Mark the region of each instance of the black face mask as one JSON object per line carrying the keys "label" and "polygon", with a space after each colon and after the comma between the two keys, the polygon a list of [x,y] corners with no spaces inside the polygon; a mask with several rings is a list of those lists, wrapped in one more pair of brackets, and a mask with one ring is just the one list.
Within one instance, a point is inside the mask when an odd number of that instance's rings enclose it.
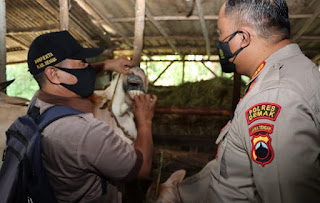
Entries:
{"label": "black face mask", "polygon": [[78,80],[76,84],[70,85],[63,83],[61,83],[61,85],[73,92],[84,98],[87,97],[88,97],[93,94],[95,85],[95,72],[92,66],[90,65],[89,64],[86,68],[76,69],[71,69],[59,67],[55,67],[61,70],[69,73],[75,76],[77,79]]}
{"label": "black face mask", "polygon": [[232,53],[231,52],[229,45],[229,41],[230,41],[237,35],[235,34],[239,33],[238,31],[233,33],[232,34],[225,38],[226,39],[229,37],[229,40],[225,42],[224,41],[226,40],[221,41],[218,41],[216,44],[219,57],[222,69],[223,72],[227,73],[236,72],[236,67],[234,63],[233,62],[235,59],[231,62],[230,63],[229,59],[238,55],[243,49],[243,48],[238,49],[236,52]]}

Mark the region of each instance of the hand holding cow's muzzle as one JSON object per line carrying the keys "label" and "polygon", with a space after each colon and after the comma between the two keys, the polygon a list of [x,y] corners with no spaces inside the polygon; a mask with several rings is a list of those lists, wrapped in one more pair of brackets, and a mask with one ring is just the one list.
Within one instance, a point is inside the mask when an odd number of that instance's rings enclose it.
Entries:
{"label": "hand holding cow's muzzle", "polygon": [[154,114],[156,104],[157,100],[157,95],[143,94],[134,97],[134,113],[137,124],[138,125],[140,125],[151,124]]}

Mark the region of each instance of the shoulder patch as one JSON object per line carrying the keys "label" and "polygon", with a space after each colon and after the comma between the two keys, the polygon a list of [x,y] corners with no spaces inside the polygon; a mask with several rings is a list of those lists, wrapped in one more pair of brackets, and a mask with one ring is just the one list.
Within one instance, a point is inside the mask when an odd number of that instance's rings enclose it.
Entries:
{"label": "shoulder patch", "polygon": [[251,154],[252,160],[262,166],[264,166],[272,161],[274,156],[274,152],[272,147],[271,144],[271,139],[270,135],[273,131],[273,125],[272,125],[268,123],[260,123],[251,127],[249,130],[250,137],[252,137],[251,141],[252,145]]}
{"label": "shoulder patch", "polygon": [[249,108],[246,112],[246,117],[248,125],[252,123],[254,121],[260,119],[268,119],[274,121],[275,121],[280,112],[281,108],[278,104],[272,103],[259,103]]}

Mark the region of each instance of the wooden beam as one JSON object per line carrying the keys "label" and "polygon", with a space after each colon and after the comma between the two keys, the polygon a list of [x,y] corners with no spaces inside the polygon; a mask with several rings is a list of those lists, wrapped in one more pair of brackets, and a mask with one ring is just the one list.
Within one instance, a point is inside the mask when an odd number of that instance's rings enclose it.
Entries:
{"label": "wooden beam", "polygon": [[59,0],[60,8],[60,30],[69,30],[69,4],[68,0]]}
{"label": "wooden beam", "polygon": [[[188,17],[184,16],[153,16],[153,19],[157,21],[195,21],[199,20],[199,16],[192,16]],[[110,18],[110,21],[114,23],[135,22],[135,18],[133,17],[124,17],[122,18]],[[294,15],[289,15],[289,18],[292,19],[300,19],[309,18],[313,15],[311,14],[292,14]],[[214,21],[218,20],[218,15],[205,15],[204,18],[204,20],[210,21]],[[151,19],[147,18],[145,20],[147,21]]]}
{"label": "wooden beam", "polygon": [[320,3],[319,5],[315,11],[309,19],[306,22],[305,21],[303,26],[300,30],[299,28],[299,32],[293,37],[293,41],[295,42],[299,41],[300,38],[305,32],[313,22],[320,14]]}
{"label": "wooden beam", "polygon": [[93,47],[98,47],[98,46],[95,41],[91,39],[91,38],[78,24],[74,23],[71,20],[71,24],[70,27],[78,32],[78,34],[80,34],[85,40],[86,38],[86,42],[87,42]]}
{"label": "wooden beam", "polygon": [[231,114],[232,113],[228,110],[217,109],[205,107],[181,107],[169,106],[167,107],[156,107],[155,112],[157,114],[175,114],[194,115],[215,116],[230,116]]}
{"label": "wooden beam", "polygon": [[6,23],[6,4],[5,0],[0,0],[0,82],[6,81],[6,32],[7,28]]}
{"label": "wooden beam", "polygon": [[60,25],[58,24],[47,24],[49,25],[46,25],[35,27],[19,28],[15,28],[7,29],[7,35],[26,35],[33,34],[35,32],[51,32],[59,29],[60,27]]}
{"label": "wooden beam", "polygon": [[[133,48],[133,44],[131,40],[129,40],[127,36],[119,30],[117,26],[112,22],[109,19],[97,4],[92,1],[88,2],[87,0],[87,2],[98,15],[108,24],[124,39],[126,44],[130,47]],[[150,58],[150,56],[143,50],[144,55]]]}
{"label": "wooden beam", "polygon": [[170,63],[159,75],[152,83],[153,84],[165,73],[168,68],[172,65],[174,61],[171,61]]}
{"label": "wooden beam", "polygon": [[[192,16],[188,17],[184,16],[153,16],[153,19],[156,21],[188,21],[199,20],[199,17],[197,16]],[[121,18],[110,18],[110,21],[116,23],[134,22],[135,20],[135,18],[133,17],[125,17]],[[208,20],[217,20],[218,18],[218,16],[214,15],[216,16],[206,16],[205,19]],[[150,20],[148,17],[144,20],[148,21]]]}
{"label": "wooden beam", "polygon": [[109,19],[106,15],[101,9],[95,2],[96,1],[87,1],[87,2],[96,13],[108,24],[124,39],[126,44],[132,48],[133,46],[133,44],[131,40],[129,40],[127,36],[122,32],[121,32],[115,24],[109,20]]}
{"label": "wooden beam", "polygon": [[[182,60],[144,60],[141,62],[182,62]],[[201,62],[199,63],[208,62],[219,62],[219,60],[211,60],[207,59],[205,60],[183,60],[186,62]]]}
{"label": "wooden beam", "polygon": [[16,43],[21,47],[26,50],[30,49],[28,48],[30,47],[26,45],[12,36],[7,36],[8,38]]}
{"label": "wooden beam", "polygon": [[310,36],[304,35],[306,36],[301,36],[300,39],[303,40],[320,40],[320,36]]}
{"label": "wooden beam", "polygon": [[148,8],[146,11],[146,14],[148,18],[152,23],[164,37],[165,38],[167,42],[173,50],[176,53],[180,55],[181,55],[171,39],[170,38],[169,36],[163,28],[153,17]]}
{"label": "wooden beam", "polygon": [[37,2],[45,9],[55,17],[58,19],[59,19],[60,15],[58,11],[54,8],[45,0],[36,0],[36,2]]}
{"label": "wooden beam", "polygon": [[207,29],[204,17],[204,15],[202,7],[200,0],[195,0],[197,8],[201,26],[203,35],[205,39],[206,45],[206,52],[209,59],[210,57],[210,42]]}
{"label": "wooden beam", "polygon": [[[162,49],[163,50],[171,50],[173,49],[169,46],[165,46],[165,45],[163,46],[144,46],[144,50],[149,50],[149,51]],[[198,50],[203,49],[203,46],[192,46],[187,45],[183,46],[179,46],[179,48],[181,51],[181,52],[185,51],[184,52],[188,50]],[[124,51],[128,49],[124,48],[116,47],[115,51]],[[203,54],[199,54],[197,55],[201,55]],[[216,50],[213,51],[216,52]]]}
{"label": "wooden beam", "polygon": [[[190,36],[181,35],[177,36],[170,36],[170,39],[177,40],[204,40],[204,37],[202,36]],[[299,38],[302,40],[320,40],[320,36],[314,35],[315,36],[309,35],[304,35]],[[147,40],[165,40],[164,36],[144,36],[144,39]],[[111,41],[122,41],[125,40],[121,37],[111,37]],[[219,39],[218,38],[217,36],[213,36],[215,37],[210,37],[209,39],[214,41]],[[134,39],[134,37],[132,36],[127,37],[130,39]]]}
{"label": "wooden beam", "polygon": [[99,27],[100,26],[105,30],[113,35],[117,33],[110,25],[106,23],[96,11],[89,5],[88,4],[85,0],[75,0],[82,9],[92,17],[91,21],[97,26]]}
{"label": "wooden beam", "polygon": [[11,65],[22,64],[27,63],[27,60],[22,60],[20,61],[8,62],[7,65]]}
{"label": "wooden beam", "polygon": [[141,56],[143,45],[143,39],[145,23],[144,17],[145,19],[145,11],[146,9],[145,0],[136,0],[135,11],[136,20],[135,21],[135,29],[134,34],[135,32],[134,46],[133,65],[133,66],[137,66],[140,67]]}
{"label": "wooden beam", "polygon": [[[177,40],[204,40],[203,36],[172,36],[171,34],[170,39]],[[147,40],[166,40],[166,38],[162,35],[160,36],[144,36],[144,39]],[[123,41],[124,39],[120,37],[111,37],[111,41]],[[219,38],[217,37],[213,37],[212,40],[216,40]],[[134,37],[132,36],[127,37],[130,39],[134,39]]]}
{"label": "wooden beam", "polygon": [[[70,27],[74,29],[83,37],[88,41],[91,46],[96,47],[97,47],[97,44],[94,42],[93,41],[88,34],[84,31],[83,30],[78,24],[72,21],[70,21]],[[52,15],[59,19],[60,15],[60,13],[54,8],[45,0],[36,0],[38,3]],[[65,1],[67,0],[63,0]]]}

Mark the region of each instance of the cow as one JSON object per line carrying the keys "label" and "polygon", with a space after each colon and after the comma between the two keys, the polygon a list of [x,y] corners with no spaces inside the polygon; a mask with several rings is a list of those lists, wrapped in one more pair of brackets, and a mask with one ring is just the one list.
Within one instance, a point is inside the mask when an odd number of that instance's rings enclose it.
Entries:
{"label": "cow", "polygon": [[199,203],[204,202],[209,185],[210,177],[213,170],[216,165],[216,160],[214,159],[206,164],[206,166],[198,173],[185,179],[184,179],[186,171],[182,169],[175,172],[163,183],[157,186],[157,182],[153,182],[149,188],[146,195],[146,202],[149,203]]}
{"label": "cow", "polygon": [[[4,91],[14,80],[10,80],[12,81],[8,81],[0,83],[0,157],[2,157],[4,148],[5,148],[6,144],[6,138],[5,133],[6,131],[10,126],[18,117],[26,114],[27,110],[27,105],[29,101],[29,100],[23,98],[17,97],[11,97],[7,95]],[[2,161],[0,161],[0,168],[2,165]]]}
{"label": "cow", "polygon": [[147,77],[142,69],[138,67],[134,67],[130,69],[131,74],[126,75],[117,73],[113,73],[111,82],[107,85],[108,87],[104,90],[96,90],[90,98],[94,105],[93,111],[94,117],[98,119],[106,122],[115,132],[118,135],[125,141],[131,145],[137,136],[137,131],[132,110],[133,110],[133,99],[135,95],[146,94],[148,86],[148,81]]}

